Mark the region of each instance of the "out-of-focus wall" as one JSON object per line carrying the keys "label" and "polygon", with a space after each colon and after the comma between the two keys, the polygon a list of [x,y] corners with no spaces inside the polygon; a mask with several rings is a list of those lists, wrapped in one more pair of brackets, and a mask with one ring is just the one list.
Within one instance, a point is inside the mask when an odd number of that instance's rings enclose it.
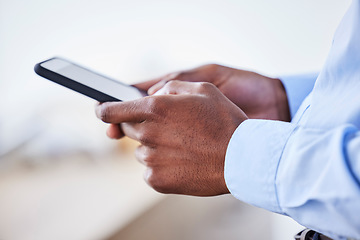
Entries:
{"label": "out-of-focus wall", "polygon": [[[188,68],[212,62],[258,71],[273,76],[320,70],[332,41],[332,36],[350,1],[321,0],[317,1],[259,0],[186,0],[179,1],[147,0],[126,1],[122,0],[87,1],[81,0],[0,0],[0,133],[0,142],[5,142],[9,148],[45,129],[49,136],[62,140],[65,152],[75,145],[75,150],[84,144],[100,151],[105,147],[102,143],[106,141],[102,134],[103,128],[93,128],[98,121],[93,118],[92,101],[37,76],[33,70],[34,64],[51,56],[62,56],[128,83],[149,79],[171,71]],[[74,129],[80,139],[77,143],[74,139],[67,147],[66,133],[54,131],[54,125],[61,129],[71,128],[73,121],[82,122],[82,126]],[[47,147],[41,147],[44,141],[33,152],[54,151],[50,142]],[[99,141],[88,141],[87,135],[81,133],[90,131]],[[71,116],[68,109],[59,110],[71,106],[77,114]]]}

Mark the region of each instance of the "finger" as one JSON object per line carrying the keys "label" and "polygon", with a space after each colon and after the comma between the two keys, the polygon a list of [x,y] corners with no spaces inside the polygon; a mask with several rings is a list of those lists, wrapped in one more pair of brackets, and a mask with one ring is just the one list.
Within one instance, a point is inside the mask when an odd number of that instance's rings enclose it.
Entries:
{"label": "finger", "polygon": [[169,159],[176,159],[177,151],[176,153],[172,150],[171,149],[163,148],[160,146],[153,147],[144,145],[141,145],[136,148],[135,152],[135,156],[138,161],[142,164],[148,167],[154,168],[157,167],[163,167],[161,166],[169,167]]}
{"label": "finger", "polygon": [[148,94],[150,95],[154,95],[157,91],[164,87],[169,81],[178,80],[184,81],[188,81],[192,82],[190,75],[191,75],[191,72],[185,71],[186,72],[181,72],[173,73],[168,75],[160,81],[159,81],[148,90]]}
{"label": "finger", "polygon": [[120,125],[116,124],[110,124],[106,132],[108,137],[112,139],[119,139],[125,136],[124,135],[124,134],[122,130],[121,129]]}
{"label": "finger", "polygon": [[150,88],[154,85],[160,81],[161,81],[161,78],[157,78],[157,79],[150,80],[148,81],[142,82],[135,84],[131,85],[139,89],[147,92],[149,89]]}
{"label": "finger", "polygon": [[203,66],[183,71],[180,71],[168,74],[164,76],[152,80],[132,85],[142,90],[147,91],[149,95],[152,95],[166,84],[166,82],[170,81],[171,80],[179,80],[193,82],[200,82],[205,81],[207,80],[203,78],[201,72],[207,72],[212,71],[213,73],[214,66],[216,70],[219,66],[215,64],[212,64]]}
{"label": "finger", "polygon": [[139,134],[137,124],[131,123],[122,123],[121,126],[121,128],[124,134],[128,137],[134,140],[139,141]]}
{"label": "finger", "polygon": [[139,142],[144,145],[149,146],[155,146],[158,141],[158,134],[157,125],[152,125],[151,123],[147,123],[143,122],[144,123],[122,123],[121,126],[123,133],[130,138]]}
{"label": "finger", "polygon": [[188,82],[176,80],[173,80],[168,82],[160,89],[153,95],[159,95],[176,94],[174,95],[181,94],[201,94],[210,89],[214,87],[213,84],[209,83],[197,82]]}
{"label": "finger", "polygon": [[135,156],[138,161],[142,164],[146,166],[152,166],[156,165],[155,153],[155,149],[151,147],[143,145],[139,145],[135,151]]}
{"label": "finger", "polygon": [[148,91],[150,88],[156,84],[161,81],[165,81],[173,79],[178,75],[177,71],[176,73],[171,73],[160,77],[143,82],[135,84],[133,86],[144,91]]}
{"label": "finger", "polygon": [[101,103],[96,106],[95,111],[98,118],[107,123],[113,123],[117,124],[123,122],[139,122],[144,121],[148,116],[150,112],[146,110],[149,104],[149,99],[146,97],[132,101],[120,102],[111,102]]}
{"label": "finger", "polygon": [[164,80],[157,82],[157,83],[150,88],[149,87],[148,93],[149,95],[153,95],[154,94],[164,86],[168,81],[165,81]]}

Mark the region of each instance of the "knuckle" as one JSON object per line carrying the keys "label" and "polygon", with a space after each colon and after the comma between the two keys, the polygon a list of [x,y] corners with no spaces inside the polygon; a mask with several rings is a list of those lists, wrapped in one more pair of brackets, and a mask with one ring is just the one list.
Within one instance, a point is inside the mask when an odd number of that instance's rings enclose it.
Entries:
{"label": "knuckle", "polygon": [[209,69],[210,70],[214,70],[218,68],[220,66],[218,64],[212,63],[210,64],[208,64],[203,67],[205,67]]}
{"label": "knuckle", "polygon": [[199,68],[201,71],[205,71],[205,72],[213,74],[216,73],[220,66],[220,65],[212,63],[210,64],[208,64],[200,66]]}
{"label": "knuckle", "polygon": [[146,132],[140,131],[138,131],[134,134],[136,134],[136,139],[142,144],[147,144],[149,141],[148,134]]}
{"label": "knuckle", "polygon": [[156,108],[159,103],[157,102],[159,102],[158,98],[154,97],[148,97],[145,102],[146,106],[147,104],[147,109],[149,109]]}
{"label": "knuckle", "polygon": [[183,80],[183,77],[184,79],[187,75],[187,72],[183,71],[175,73],[173,78],[174,80],[178,79],[179,80]]}
{"label": "knuckle", "polygon": [[135,154],[137,159],[146,166],[150,166],[156,164],[156,158],[153,150],[152,149],[152,148],[142,145],[136,149]]}
{"label": "knuckle", "polygon": [[176,90],[179,84],[180,80],[171,80],[167,82],[166,83],[163,88],[164,93],[167,94],[175,94],[176,92]]}
{"label": "knuckle", "polygon": [[199,83],[199,90],[202,94],[203,93],[207,92],[212,91],[216,88],[212,83],[206,82],[203,82]]}
{"label": "knuckle", "polygon": [[166,179],[162,177],[161,172],[160,172],[153,168],[147,168],[145,171],[144,178],[148,185],[156,191],[160,193],[164,193],[164,194],[173,192],[171,190],[171,185],[170,187]]}
{"label": "knuckle", "polygon": [[154,131],[148,130],[144,129],[146,130],[141,130],[137,131],[137,135],[136,137],[140,143],[144,144],[145,145],[151,145],[154,141],[156,138]]}
{"label": "knuckle", "polygon": [[152,119],[162,116],[166,113],[167,107],[165,98],[162,96],[155,96],[157,97],[152,97],[148,98],[147,103],[147,112],[149,116],[149,118],[153,118]]}
{"label": "knuckle", "polygon": [[158,98],[154,97],[148,97],[146,100],[145,105],[146,103],[146,109],[149,114],[151,114],[155,112],[158,108],[159,102]]}
{"label": "knuckle", "polygon": [[171,89],[175,87],[179,81],[180,80],[172,80],[168,81],[165,85],[166,88]]}

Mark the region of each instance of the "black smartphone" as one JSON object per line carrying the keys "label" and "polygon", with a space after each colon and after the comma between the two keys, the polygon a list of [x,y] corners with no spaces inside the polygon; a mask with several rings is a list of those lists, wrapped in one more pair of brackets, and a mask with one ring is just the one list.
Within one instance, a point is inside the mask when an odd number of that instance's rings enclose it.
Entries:
{"label": "black smartphone", "polygon": [[47,79],[94,99],[100,102],[119,101],[128,101],[137,99],[147,95],[146,92],[140,90],[133,86],[128,85],[102,75],[83,67],[62,58],[55,57],[36,64],[34,69],[37,74]]}

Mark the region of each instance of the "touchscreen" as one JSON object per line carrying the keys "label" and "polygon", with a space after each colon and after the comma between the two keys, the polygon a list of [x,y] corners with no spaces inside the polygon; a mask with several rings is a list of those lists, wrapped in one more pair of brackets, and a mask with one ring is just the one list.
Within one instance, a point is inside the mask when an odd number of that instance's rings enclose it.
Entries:
{"label": "touchscreen", "polygon": [[137,99],[143,96],[141,92],[136,88],[98,74],[79,66],[62,59],[55,58],[48,61],[41,63],[42,67],[59,74],[70,79],[97,90],[120,100],[127,101]]}

